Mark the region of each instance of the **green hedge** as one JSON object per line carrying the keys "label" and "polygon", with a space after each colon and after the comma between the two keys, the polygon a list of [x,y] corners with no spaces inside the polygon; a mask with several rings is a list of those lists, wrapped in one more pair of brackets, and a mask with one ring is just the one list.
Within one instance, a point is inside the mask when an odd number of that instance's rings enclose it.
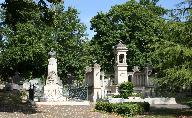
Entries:
{"label": "green hedge", "polygon": [[95,109],[101,111],[103,111],[111,113],[111,112],[116,113],[123,116],[131,116],[144,113],[144,112],[148,112],[150,108],[150,107],[149,103],[145,102],[146,103],[119,103],[115,104],[106,102],[97,102],[95,106]]}
{"label": "green hedge", "polygon": [[143,109],[144,107],[144,112],[149,112],[150,110],[150,104],[147,102],[139,102],[135,104],[139,104]]}

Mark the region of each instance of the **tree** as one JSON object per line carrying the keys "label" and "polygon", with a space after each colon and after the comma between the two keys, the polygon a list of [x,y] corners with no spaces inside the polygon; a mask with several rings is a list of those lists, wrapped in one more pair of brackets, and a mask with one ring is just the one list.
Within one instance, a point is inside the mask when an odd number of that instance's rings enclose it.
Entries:
{"label": "tree", "polygon": [[[155,46],[154,46],[156,51],[153,54],[153,61],[157,73],[156,80],[158,86],[158,90],[162,95],[162,93],[167,96],[168,95],[175,95],[175,93],[179,92],[183,92],[191,89],[192,85],[192,68],[191,63],[192,51],[191,44],[192,46],[191,35],[192,30],[191,27],[191,18],[190,20],[191,15],[189,11],[188,14],[183,14],[186,9],[187,11],[189,7],[185,7],[179,6],[181,7],[176,9],[182,14],[174,14],[174,17],[168,21],[164,30],[163,40],[157,42]],[[185,17],[185,19],[182,18]]]}
{"label": "tree", "polygon": [[58,54],[58,58],[59,64],[58,62],[58,67],[60,71],[60,75],[63,77],[67,78],[67,74],[71,73],[79,79],[83,79],[84,78],[84,74],[85,66],[87,66],[89,63],[91,59],[91,56],[89,56],[89,45],[85,36],[86,36],[85,33],[86,27],[81,22],[80,24],[80,20],[77,15],[78,15],[78,13],[76,9],[70,8],[64,13],[60,13],[60,9],[62,9],[62,7],[63,6],[59,5],[55,7],[56,10],[54,24],[54,30],[52,30],[55,37],[54,38],[57,43],[55,47],[57,50]]}
{"label": "tree", "polygon": [[129,49],[127,59],[128,64],[130,69],[135,65],[143,66],[147,63],[151,63],[151,59],[149,55],[154,50],[150,48],[155,42],[161,39],[162,31],[162,27],[165,23],[165,20],[161,17],[167,10],[155,5],[157,1],[145,0],[141,0],[137,3],[135,0],[131,0],[124,4],[112,7],[108,13],[103,13],[101,12],[94,16],[91,21],[91,25],[92,29],[96,34],[91,41],[91,44],[93,48],[92,54],[93,54],[96,61],[101,64],[105,71],[113,71],[114,60],[114,56],[112,47],[118,43],[118,40],[122,40],[126,44],[128,49]]}
{"label": "tree", "polygon": [[[13,24],[11,22],[7,22],[1,27],[1,31],[4,37],[3,45],[2,50],[0,54],[0,64],[3,69],[0,70],[0,74],[6,79],[10,76],[16,71],[19,71],[26,79],[30,79],[32,77],[37,77],[46,76],[47,72],[47,62],[48,58],[47,54],[52,47],[57,51],[58,67],[59,76],[64,80],[69,72],[79,79],[82,79],[84,67],[88,64],[89,60],[87,59],[88,51],[86,50],[89,46],[86,40],[85,33],[85,25],[81,23],[79,19],[77,9],[69,8],[64,12],[63,3],[52,4],[50,8],[43,9],[47,10],[50,16],[51,20],[42,17],[42,15],[45,16],[44,11],[41,11],[41,7],[39,7],[37,3],[29,1],[37,7],[37,9],[33,9],[34,11],[28,14],[27,11],[25,8],[18,12],[18,14],[27,14],[30,15],[23,17],[24,21],[22,22],[15,17],[12,17],[13,21],[18,21]],[[4,12],[0,12],[5,16],[2,16],[2,21],[6,21],[7,16],[6,12],[10,13],[8,12],[5,6]],[[18,5],[13,7],[20,7]]]}
{"label": "tree", "polygon": [[178,4],[176,9],[174,9],[173,8],[172,13],[176,15],[173,15],[179,20],[185,20],[183,19],[190,21],[192,20],[191,16],[192,14],[192,0],[184,0]]}

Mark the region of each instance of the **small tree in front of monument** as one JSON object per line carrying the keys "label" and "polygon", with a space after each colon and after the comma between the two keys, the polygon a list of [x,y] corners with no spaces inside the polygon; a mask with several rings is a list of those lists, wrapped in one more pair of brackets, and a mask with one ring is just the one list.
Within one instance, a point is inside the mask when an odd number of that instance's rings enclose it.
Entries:
{"label": "small tree in front of monument", "polygon": [[120,97],[125,98],[127,98],[132,95],[133,91],[133,84],[130,82],[126,82],[122,83],[119,87],[119,89]]}

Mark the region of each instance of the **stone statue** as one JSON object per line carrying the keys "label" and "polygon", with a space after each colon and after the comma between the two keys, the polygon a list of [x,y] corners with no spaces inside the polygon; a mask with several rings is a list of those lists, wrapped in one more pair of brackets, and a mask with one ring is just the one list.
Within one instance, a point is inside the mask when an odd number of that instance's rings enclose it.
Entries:
{"label": "stone statue", "polygon": [[51,58],[56,58],[56,53],[52,47],[51,50],[48,54],[50,57]]}

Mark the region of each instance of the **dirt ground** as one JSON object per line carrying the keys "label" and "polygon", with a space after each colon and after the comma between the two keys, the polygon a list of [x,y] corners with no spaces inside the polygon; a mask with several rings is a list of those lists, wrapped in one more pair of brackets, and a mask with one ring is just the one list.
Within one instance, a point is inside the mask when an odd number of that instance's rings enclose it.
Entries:
{"label": "dirt ground", "polygon": [[88,106],[40,106],[36,107],[12,106],[14,107],[6,106],[1,106],[0,109],[0,118],[121,118],[118,116],[112,115],[110,114],[95,112],[92,105]]}

